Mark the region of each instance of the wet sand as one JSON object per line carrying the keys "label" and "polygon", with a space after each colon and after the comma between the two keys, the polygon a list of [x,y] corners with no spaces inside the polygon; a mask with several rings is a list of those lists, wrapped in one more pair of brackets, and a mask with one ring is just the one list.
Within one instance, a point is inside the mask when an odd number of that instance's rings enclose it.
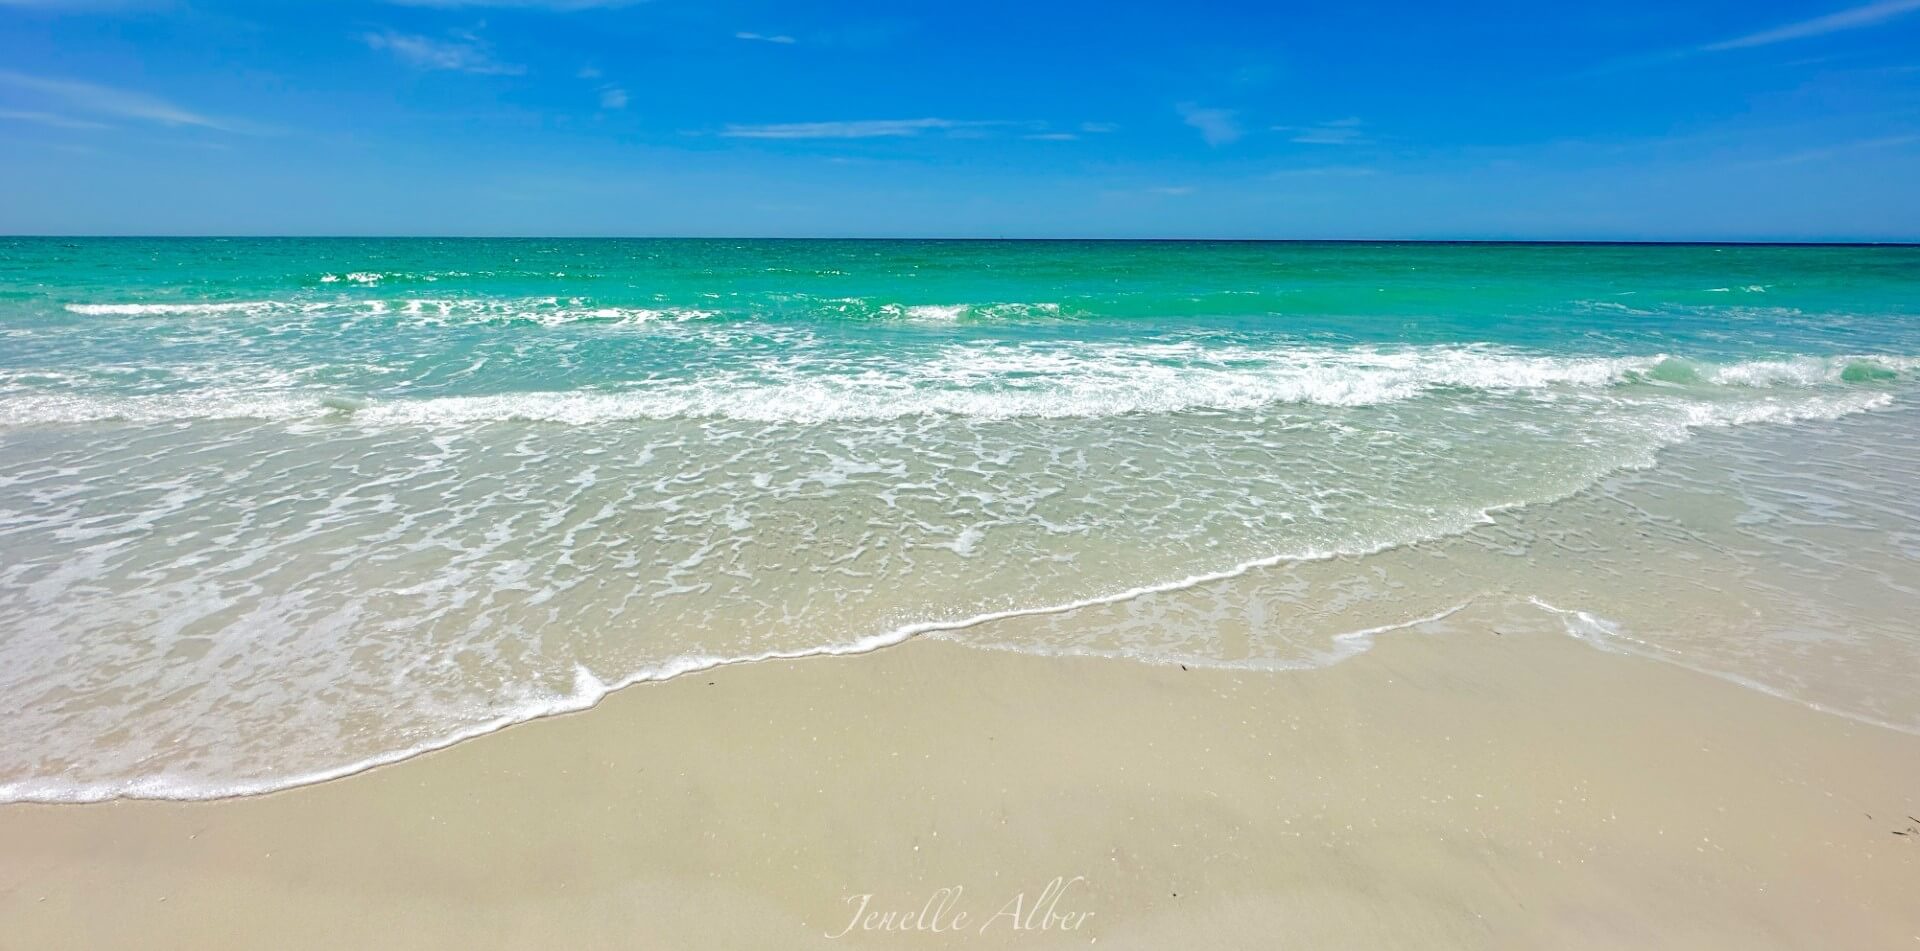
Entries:
{"label": "wet sand", "polygon": [[867,655],[739,666],[624,690],[588,712],[522,725],[430,755],[333,782],[243,800],[0,806],[0,949],[1076,947],[1125,948],[1868,948],[1913,946],[1920,937],[1920,738],[1843,719],[1693,672],[1584,646],[1539,613],[1478,608],[1383,638],[1368,653],[1321,671],[1259,673],[1014,654],[924,639]]}

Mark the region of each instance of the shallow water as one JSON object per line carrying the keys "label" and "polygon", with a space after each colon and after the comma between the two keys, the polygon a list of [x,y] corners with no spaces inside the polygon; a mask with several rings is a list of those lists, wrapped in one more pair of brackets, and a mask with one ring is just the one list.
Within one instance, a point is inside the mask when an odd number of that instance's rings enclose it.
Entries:
{"label": "shallow water", "polygon": [[292,240],[0,240],[0,798],[194,797],[263,790],[351,769],[595,699],[612,686],[734,659],[865,649],[923,632],[989,647],[1255,667],[1316,667],[1363,648],[1367,637],[1482,599],[1534,602],[1560,612],[1571,635],[1715,673],[1870,722],[1920,730],[1920,651],[1901,616],[1920,600],[1920,515],[1911,490],[1920,462],[1920,249],[1122,243]]}

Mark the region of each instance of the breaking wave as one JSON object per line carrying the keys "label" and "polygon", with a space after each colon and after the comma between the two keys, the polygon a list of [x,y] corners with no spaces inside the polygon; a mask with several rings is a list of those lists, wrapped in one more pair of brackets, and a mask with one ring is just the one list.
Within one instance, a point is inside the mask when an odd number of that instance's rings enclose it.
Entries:
{"label": "breaking wave", "polygon": [[413,397],[293,388],[251,389],[230,384],[140,395],[93,394],[64,385],[57,391],[18,390],[0,398],[0,424],[19,426],[109,420],[298,419],[347,413],[361,423],[427,426],[519,419],[580,425],[629,419],[713,418],[799,423],[938,415],[987,419],[1100,417],[1216,410],[1231,411],[1290,404],[1336,407],[1372,406],[1446,393],[1542,399],[1681,397],[1699,404],[1702,419],[1785,418],[1867,408],[1886,400],[1880,384],[1913,375],[1920,359],[1905,357],[1814,357],[1715,364],[1664,356],[1626,357],[1549,356],[1484,347],[1366,348],[1261,348],[1167,344],[960,345],[888,362],[798,356],[776,365],[719,368],[692,376],[572,390]]}

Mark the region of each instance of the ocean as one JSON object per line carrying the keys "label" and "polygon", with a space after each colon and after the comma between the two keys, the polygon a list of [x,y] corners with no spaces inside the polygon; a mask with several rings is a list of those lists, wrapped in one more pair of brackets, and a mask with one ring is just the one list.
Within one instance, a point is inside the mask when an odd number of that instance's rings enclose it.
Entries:
{"label": "ocean", "polygon": [[921,635],[991,649],[1241,668],[1299,677],[1476,602],[1535,612],[1590,645],[1680,664],[1855,720],[1920,731],[1920,255],[1917,247],[976,241],[0,238],[0,800],[204,798],[270,790],[345,774],[545,714],[586,708],[617,687],[728,663],[871,650]]}

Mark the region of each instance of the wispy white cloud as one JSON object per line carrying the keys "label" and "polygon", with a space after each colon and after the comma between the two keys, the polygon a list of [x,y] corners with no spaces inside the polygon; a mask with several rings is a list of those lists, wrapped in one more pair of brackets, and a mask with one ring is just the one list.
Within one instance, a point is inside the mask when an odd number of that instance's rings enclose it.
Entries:
{"label": "wispy white cloud", "polygon": [[1875,2],[1771,29],[1701,46],[1699,51],[1714,52],[1763,46],[1870,26],[1920,9],[1920,0],[1880,0]]}
{"label": "wispy white cloud", "polygon": [[1177,106],[1177,110],[1185,123],[1199,131],[1203,139],[1208,145],[1217,147],[1235,142],[1243,136],[1243,131],[1237,120],[1237,112],[1226,109],[1202,107],[1193,103],[1182,103]]}
{"label": "wispy white cloud", "polygon": [[7,7],[64,12],[76,12],[106,10],[112,10],[130,7],[153,5],[139,0],[0,0],[0,7]]}
{"label": "wispy white cloud", "polygon": [[[90,130],[109,128],[106,124],[46,112],[19,110],[0,110],[0,120],[26,122],[73,130]],[[0,0],[0,5],[4,5],[8,0]]]}
{"label": "wispy white cloud", "polygon": [[1364,144],[1369,141],[1363,132],[1363,121],[1355,116],[1306,126],[1276,126],[1273,130],[1291,133],[1290,141],[1303,144],[1326,145],[1349,145]]}
{"label": "wispy white cloud", "polygon": [[599,97],[599,102],[602,108],[609,109],[625,109],[629,103],[629,95],[625,89],[615,86],[610,86],[601,90]]}
{"label": "wispy white cloud", "polygon": [[597,67],[589,65],[580,68],[575,74],[577,78],[584,80],[598,79],[603,75],[601,70]]}
{"label": "wispy white cloud", "polygon": [[733,34],[736,39],[748,41],[755,41],[783,45],[791,45],[797,42],[795,37],[783,34],[763,34],[755,32],[743,31]]}
{"label": "wispy white cloud", "polygon": [[150,94],[73,80],[57,79],[0,70],[0,83],[20,89],[86,115],[137,120],[172,126],[190,126],[230,132],[259,131],[246,123],[205,115]]}
{"label": "wispy white cloud", "polygon": [[[1573,74],[1579,77],[1596,77],[1627,71],[1659,67],[1684,61],[1699,55],[1762,47],[1876,25],[1908,13],[1920,11],[1920,0],[1879,0],[1822,16],[1702,45],[1666,49],[1604,64]],[[1810,60],[1797,60],[1787,65],[1806,65]]]}
{"label": "wispy white cloud", "polygon": [[448,40],[386,30],[362,35],[362,39],[370,48],[389,52],[403,62],[418,69],[455,71],[487,75],[517,75],[525,72],[524,67],[499,61],[493,55],[489,46],[475,34],[464,31],[453,33]]}
{"label": "wispy white cloud", "polygon": [[1077,140],[1080,136],[1069,132],[1041,132],[1024,135],[1022,138],[1039,141],[1070,141]]}
{"label": "wispy white cloud", "polygon": [[916,136],[933,131],[953,132],[982,129],[1005,124],[997,121],[974,121],[939,118],[918,118],[913,119],[863,120],[767,124],[763,125],[728,124],[719,134],[724,137],[770,139],[854,139]]}
{"label": "wispy white cloud", "polygon": [[1081,123],[1079,127],[1080,131],[1091,134],[1102,134],[1117,131],[1119,126],[1113,123],[1088,121]]}
{"label": "wispy white cloud", "polygon": [[1159,195],[1177,197],[1191,195],[1197,190],[1191,186],[1180,185],[1182,186],[1169,186],[1153,187],[1145,190],[1149,193]]}
{"label": "wispy white cloud", "polygon": [[489,8],[542,10],[556,12],[574,12],[587,10],[625,7],[647,2],[647,0],[386,0],[396,5],[441,8]]}

